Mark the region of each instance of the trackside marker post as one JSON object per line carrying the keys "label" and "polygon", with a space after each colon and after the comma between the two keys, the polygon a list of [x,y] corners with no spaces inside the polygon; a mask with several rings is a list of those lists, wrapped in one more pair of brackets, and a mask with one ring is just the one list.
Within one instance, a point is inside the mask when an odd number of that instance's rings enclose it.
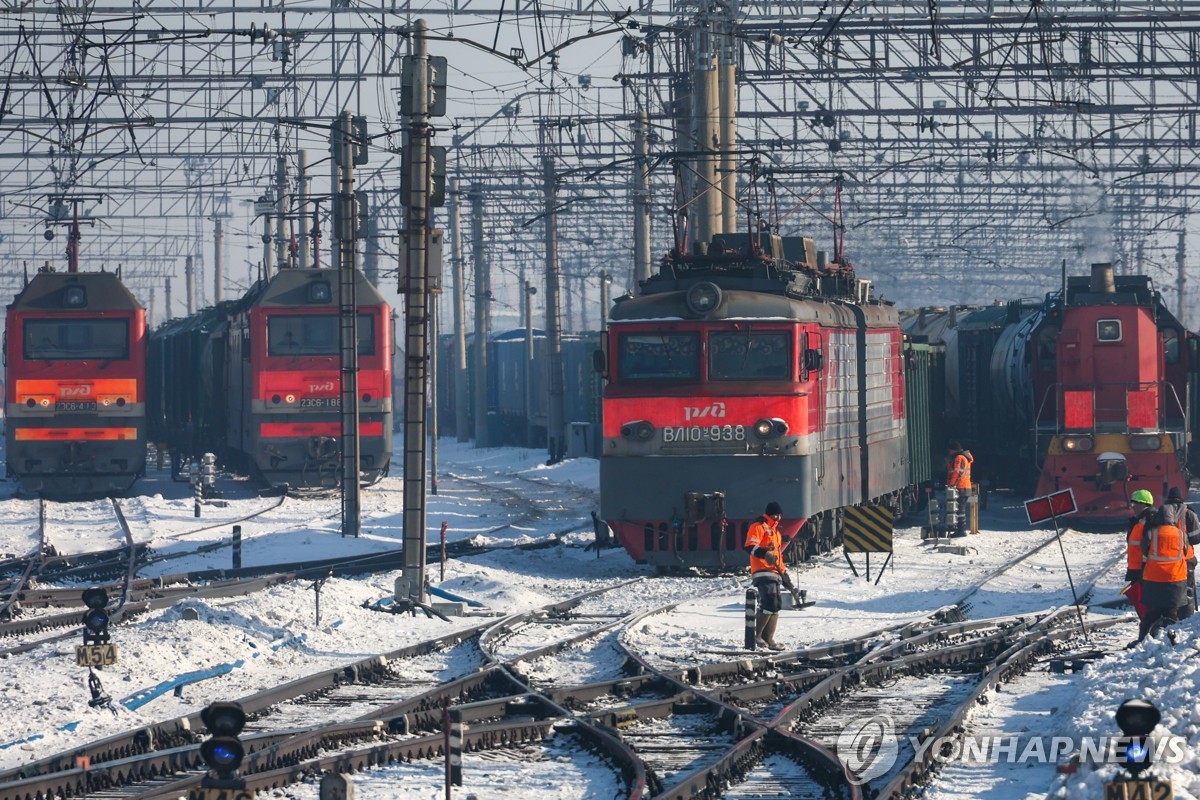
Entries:
{"label": "trackside marker post", "polygon": [[756,645],[756,617],[757,591],[753,588],[747,588],[745,596],[745,648],[749,650],[754,650]]}
{"label": "trackside marker post", "polygon": [[1079,600],[1062,543],[1061,532],[1057,521],[1059,516],[1069,515],[1078,511],[1071,488],[1048,495],[1034,498],[1025,502],[1025,507],[1030,524],[1034,525],[1048,520],[1052,521],[1077,612],[1081,631],[1086,641],[1090,641],[1086,629]]}

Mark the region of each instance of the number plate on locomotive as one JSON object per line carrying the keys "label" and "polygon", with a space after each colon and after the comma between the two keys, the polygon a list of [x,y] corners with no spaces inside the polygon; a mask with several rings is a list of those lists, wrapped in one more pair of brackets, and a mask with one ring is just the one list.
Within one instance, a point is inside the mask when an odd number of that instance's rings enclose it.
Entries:
{"label": "number plate on locomotive", "polygon": [[303,398],[299,400],[299,408],[340,408],[340,397],[329,397],[327,398]]}
{"label": "number plate on locomotive", "polygon": [[78,666],[94,667],[111,665],[116,663],[118,659],[117,645],[112,644],[104,645],[89,645],[76,647],[76,661]]}
{"label": "number plate on locomotive", "polygon": [[55,405],[55,412],[96,412],[97,405],[95,401],[58,401]]}
{"label": "number plate on locomotive", "polygon": [[662,440],[664,444],[699,444],[744,442],[746,438],[746,431],[743,425],[715,425],[713,426],[667,426],[662,429]]}

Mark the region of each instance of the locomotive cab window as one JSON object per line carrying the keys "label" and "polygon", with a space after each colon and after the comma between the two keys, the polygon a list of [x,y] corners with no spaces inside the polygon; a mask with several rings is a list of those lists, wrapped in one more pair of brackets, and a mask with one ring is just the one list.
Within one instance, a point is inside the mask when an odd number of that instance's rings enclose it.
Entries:
{"label": "locomotive cab window", "polygon": [[1101,320],[1097,321],[1097,341],[1120,341],[1122,337],[1121,320],[1112,319],[1110,320]]}
{"label": "locomotive cab window", "polygon": [[[339,318],[336,314],[301,315],[273,314],[268,319],[267,325],[268,341],[268,355],[275,357],[304,356],[335,356],[340,353]],[[372,316],[364,314],[358,314],[358,355],[375,355],[375,331]]]}
{"label": "locomotive cab window", "polygon": [[1177,364],[1180,360],[1180,340],[1178,330],[1167,328],[1161,330],[1161,337],[1164,356],[1164,360],[1166,364]]}
{"label": "locomotive cab window", "polygon": [[788,380],[791,376],[790,334],[782,331],[754,332],[748,331],[714,332],[709,334],[709,379],[714,380],[740,380],[771,379]]}
{"label": "locomotive cab window", "polygon": [[619,377],[623,380],[697,380],[699,375],[699,335],[694,333],[657,333],[637,334],[629,333],[619,337]]}
{"label": "locomotive cab window", "polygon": [[125,319],[72,319],[26,319],[23,324],[23,357],[28,360],[60,361],[93,359],[108,360],[123,360],[129,358],[129,321]]}

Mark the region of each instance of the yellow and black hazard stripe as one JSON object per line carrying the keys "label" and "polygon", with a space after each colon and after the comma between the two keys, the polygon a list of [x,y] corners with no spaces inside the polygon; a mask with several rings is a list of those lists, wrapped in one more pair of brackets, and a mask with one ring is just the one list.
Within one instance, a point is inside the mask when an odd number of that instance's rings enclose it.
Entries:
{"label": "yellow and black hazard stripe", "polygon": [[863,505],[847,508],[844,517],[843,532],[844,548],[846,552],[893,552],[893,514],[890,508],[880,505]]}

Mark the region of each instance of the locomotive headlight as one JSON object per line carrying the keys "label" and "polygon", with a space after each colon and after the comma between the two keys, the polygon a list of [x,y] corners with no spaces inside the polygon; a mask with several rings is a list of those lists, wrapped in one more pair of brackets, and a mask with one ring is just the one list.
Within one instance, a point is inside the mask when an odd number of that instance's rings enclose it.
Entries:
{"label": "locomotive headlight", "polygon": [[294,394],[289,394],[285,396],[286,403],[290,404],[294,403],[296,399]]}
{"label": "locomotive headlight", "polygon": [[102,400],[102,404],[106,407],[110,405],[112,401],[111,400],[110,398],[105,398]]}
{"label": "locomotive headlight", "polygon": [[721,291],[716,285],[708,281],[704,281],[693,286],[687,292],[685,299],[686,305],[693,313],[703,316],[714,310],[721,303]]}
{"label": "locomotive headlight", "polygon": [[789,431],[789,426],[785,420],[778,418],[774,418],[772,421],[773,427],[776,435],[781,436],[785,435]]}
{"label": "locomotive headlight", "polygon": [[1161,449],[1162,445],[1162,437],[1155,435],[1135,435],[1130,437],[1130,446],[1132,450],[1141,451],[1156,451]]}
{"label": "locomotive headlight", "polygon": [[621,436],[628,439],[637,439],[645,442],[654,436],[654,428],[652,424],[644,420],[631,422],[624,424],[621,429]]}
{"label": "locomotive headlight", "polygon": [[43,398],[40,402],[40,403],[43,407],[47,407],[51,404],[48,398]]}
{"label": "locomotive headlight", "polygon": [[125,407],[127,400],[123,397],[118,397],[115,404],[119,407]]}
{"label": "locomotive headlight", "polygon": [[1062,444],[1064,450],[1068,452],[1090,452],[1094,446],[1094,440],[1089,436],[1077,436],[1075,437],[1064,437]]}
{"label": "locomotive headlight", "polygon": [[755,433],[761,438],[767,438],[771,436],[774,430],[774,426],[772,420],[763,418],[757,421],[754,426]]}
{"label": "locomotive headlight", "polygon": [[31,408],[36,406],[36,402],[34,398],[28,398],[26,401],[26,405]]}

